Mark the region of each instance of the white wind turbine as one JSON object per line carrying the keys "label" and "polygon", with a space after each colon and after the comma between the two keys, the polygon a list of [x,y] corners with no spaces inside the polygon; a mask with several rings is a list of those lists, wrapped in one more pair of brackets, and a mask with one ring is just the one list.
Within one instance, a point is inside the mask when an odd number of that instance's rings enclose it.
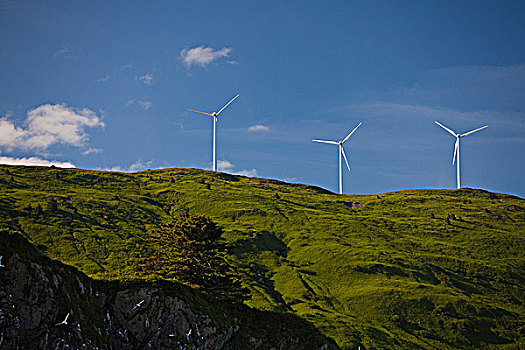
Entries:
{"label": "white wind turbine", "polygon": [[488,125],[472,130],[463,134],[459,134],[450,129],[436,121],[435,122],[435,123],[444,129],[455,137],[456,137],[456,143],[455,141],[453,160],[452,164],[454,164],[457,156],[457,188],[459,189],[461,188],[460,169],[460,138],[467,136],[488,127]]}
{"label": "white wind turbine", "polygon": [[202,112],[190,109],[187,109],[190,111],[210,116],[214,118],[213,129],[213,171],[217,171],[216,149],[216,133],[218,118],[219,114],[230,104],[240,95],[238,94],[233,98],[217,112],[210,113]]}
{"label": "white wind turbine", "polygon": [[338,150],[339,156],[339,194],[343,193],[342,167],[342,157],[344,157],[348,169],[350,172],[350,167],[345,152],[344,153],[343,143],[347,141],[356,130],[360,127],[362,123],[359,123],[344,139],[338,142],[334,141],[319,140],[315,139],[311,141],[316,142],[338,145],[339,147],[339,152]]}

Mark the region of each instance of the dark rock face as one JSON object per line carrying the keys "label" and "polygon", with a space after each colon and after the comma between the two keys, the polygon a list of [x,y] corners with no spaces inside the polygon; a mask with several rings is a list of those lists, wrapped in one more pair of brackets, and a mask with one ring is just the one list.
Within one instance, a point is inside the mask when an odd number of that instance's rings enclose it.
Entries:
{"label": "dark rock face", "polygon": [[204,349],[222,349],[232,335],[240,327],[233,325],[218,327],[209,316],[196,314],[185,302],[177,298],[165,294],[161,289],[144,287],[136,291],[125,290],[117,293],[106,316],[110,329],[111,341],[115,348],[153,348],[157,349],[178,347]]}
{"label": "dark rock face", "polygon": [[165,281],[147,281],[113,282],[93,280],[74,268],[43,256],[37,249],[18,234],[6,235],[0,232],[0,334],[0,349],[191,349],[332,349],[337,347],[309,324],[293,315],[267,312],[251,309],[241,304],[229,304],[177,283]]}
{"label": "dark rock face", "polygon": [[100,291],[97,284],[70,267],[56,264],[50,268],[22,259],[15,253],[6,261],[0,271],[0,349],[23,349],[91,349],[102,348],[125,349],[148,349],[175,348],[198,349],[222,349],[239,327],[233,319],[231,324],[218,326],[210,316],[194,312],[185,301],[165,293],[161,288],[147,287],[125,289],[112,292]]}

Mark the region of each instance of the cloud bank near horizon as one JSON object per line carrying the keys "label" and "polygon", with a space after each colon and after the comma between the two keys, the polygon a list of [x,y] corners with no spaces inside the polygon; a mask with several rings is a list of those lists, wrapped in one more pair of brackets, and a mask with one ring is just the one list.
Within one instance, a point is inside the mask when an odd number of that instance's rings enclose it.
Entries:
{"label": "cloud bank near horizon", "polygon": [[2,156],[0,156],[0,164],[8,165],[39,166],[46,166],[48,167],[53,166],[63,168],[75,168],[75,165],[70,162],[63,162],[54,160],[50,161],[37,157],[29,157],[17,158]]}

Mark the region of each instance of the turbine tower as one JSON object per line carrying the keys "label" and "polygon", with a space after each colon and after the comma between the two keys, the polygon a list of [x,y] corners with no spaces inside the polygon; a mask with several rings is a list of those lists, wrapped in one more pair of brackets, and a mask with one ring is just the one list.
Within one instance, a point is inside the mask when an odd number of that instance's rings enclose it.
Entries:
{"label": "turbine tower", "polygon": [[456,140],[454,148],[453,160],[452,164],[454,165],[457,156],[457,189],[461,189],[460,168],[460,138],[467,136],[488,127],[488,125],[472,130],[463,134],[461,134],[457,133],[436,121],[435,122],[435,123],[444,129],[456,138]]}
{"label": "turbine tower", "polygon": [[347,141],[356,130],[360,127],[362,123],[359,123],[344,139],[338,142],[334,141],[319,140],[315,139],[311,141],[315,142],[324,143],[338,145],[339,147],[338,153],[339,155],[339,194],[343,193],[342,167],[342,157],[344,157],[348,169],[350,172],[350,167],[343,147],[343,143]]}
{"label": "turbine tower", "polygon": [[225,105],[217,112],[208,113],[189,109],[187,110],[194,112],[210,116],[214,118],[213,125],[213,152],[212,150],[213,156],[213,171],[217,171],[217,167],[216,146],[216,134],[218,118],[219,114],[230,104],[240,95],[238,94],[234,97]]}

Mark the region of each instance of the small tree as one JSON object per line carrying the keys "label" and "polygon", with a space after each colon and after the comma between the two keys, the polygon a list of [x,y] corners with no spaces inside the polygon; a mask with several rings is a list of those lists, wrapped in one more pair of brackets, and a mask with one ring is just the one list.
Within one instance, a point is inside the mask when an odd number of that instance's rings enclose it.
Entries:
{"label": "small tree", "polygon": [[180,212],[167,224],[163,224],[159,230],[153,230],[149,242],[157,251],[142,260],[137,267],[138,271],[143,275],[158,275],[164,278],[174,279],[187,283],[208,293],[225,299],[236,300],[244,300],[245,292],[235,278],[225,259],[227,251],[226,245],[221,242],[223,230],[212,221],[204,216],[192,216],[185,212]]}

